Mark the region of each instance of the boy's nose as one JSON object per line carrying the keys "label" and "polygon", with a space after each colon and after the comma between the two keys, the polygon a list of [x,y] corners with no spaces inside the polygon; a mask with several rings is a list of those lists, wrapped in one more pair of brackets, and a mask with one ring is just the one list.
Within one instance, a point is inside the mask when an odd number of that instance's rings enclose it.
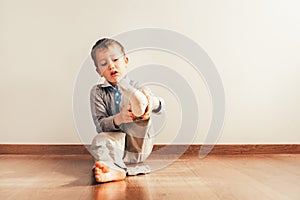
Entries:
{"label": "boy's nose", "polygon": [[115,66],[114,62],[110,62],[109,66],[107,67],[110,69],[116,68],[115,67]]}

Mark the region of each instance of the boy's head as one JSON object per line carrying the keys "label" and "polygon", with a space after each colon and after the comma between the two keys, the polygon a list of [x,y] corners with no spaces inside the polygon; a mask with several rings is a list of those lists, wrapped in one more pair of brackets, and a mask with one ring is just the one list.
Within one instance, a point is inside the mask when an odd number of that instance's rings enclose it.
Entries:
{"label": "boy's head", "polygon": [[91,55],[92,58],[96,67],[96,70],[100,76],[102,76],[109,82],[113,85],[117,84],[118,80],[123,77],[125,76],[128,62],[128,58],[125,53],[124,48],[118,41],[111,39],[107,38],[103,38],[103,39],[98,40],[92,48]]}

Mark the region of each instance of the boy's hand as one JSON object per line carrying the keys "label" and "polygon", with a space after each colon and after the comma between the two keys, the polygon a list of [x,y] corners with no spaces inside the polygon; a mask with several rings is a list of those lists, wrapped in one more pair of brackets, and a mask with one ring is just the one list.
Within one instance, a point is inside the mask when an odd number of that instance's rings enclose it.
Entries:
{"label": "boy's hand", "polygon": [[117,126],[121,125],[123,123],[133,122],[133,115],[131,111],[131,107],[130,105],[128,106],[123,108],[120,113],[116,114],[113,121],[115,122],[113,123]]}

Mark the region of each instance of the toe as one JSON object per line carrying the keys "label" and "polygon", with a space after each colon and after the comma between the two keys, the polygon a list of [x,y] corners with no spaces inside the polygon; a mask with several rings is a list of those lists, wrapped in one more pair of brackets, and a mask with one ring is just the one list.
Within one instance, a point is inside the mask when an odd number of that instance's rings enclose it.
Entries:
{"label": "toe", "polygon": [[95,163],[95,169],[98,168],[99,169],[104,173],[110,172],[109,171],[109,167],[105,165],[104,165],[98,161]]}
{"label": "toe", "polygon": [[95,168],[94,171],[95,176],[96,175],[100,174],[101,170],[99,168]]}
{"label": "toe", "polygon": [[96,162],[95,163],[95,168],[102,168],[102,164],[98,161]]}
{"label": "toe", "polygon": [[95,175],[95,179],[97,182],[101,182],[101,176],[99,175]]}

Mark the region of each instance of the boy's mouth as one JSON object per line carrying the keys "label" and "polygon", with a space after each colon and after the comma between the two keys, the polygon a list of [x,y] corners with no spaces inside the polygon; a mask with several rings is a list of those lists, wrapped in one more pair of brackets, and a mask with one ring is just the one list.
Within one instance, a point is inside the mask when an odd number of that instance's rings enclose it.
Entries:
{"label": "boy's mouth", "polygon": [[111,76],[116,76],[118,73],[118,71],[112,71],[111,74]]}

